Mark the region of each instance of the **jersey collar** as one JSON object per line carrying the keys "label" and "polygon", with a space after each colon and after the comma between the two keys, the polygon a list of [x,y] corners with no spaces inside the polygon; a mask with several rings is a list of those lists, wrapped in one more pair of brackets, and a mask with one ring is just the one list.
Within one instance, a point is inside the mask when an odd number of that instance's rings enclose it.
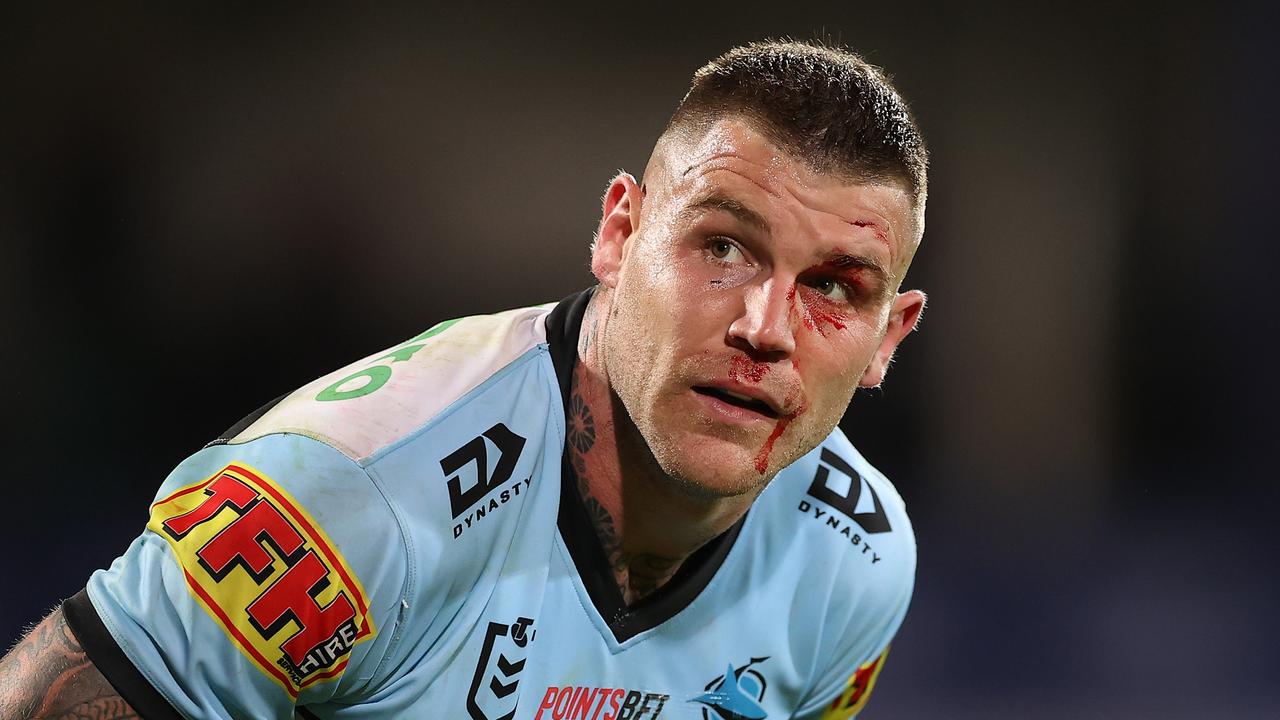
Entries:
{"label": "jersey collar", "polygon": [[[577,489],[577,480],[566,445],[562,452],[562,474],[560,503],[557,523],[560,534],[592,603],[619,643],[662,624],[688,606],[708,584],[727,556],[743,527],[745,515],[726,531],[701,547],[684,562],[670,581],[632,606],[625,605],[610,566]],[[563,299],[547,317],[546,326],[549,349],[561,393],[562,409],[567,416],[571,378],[577,359],[577,347],[582,320],[594,289],[588,289]]]}

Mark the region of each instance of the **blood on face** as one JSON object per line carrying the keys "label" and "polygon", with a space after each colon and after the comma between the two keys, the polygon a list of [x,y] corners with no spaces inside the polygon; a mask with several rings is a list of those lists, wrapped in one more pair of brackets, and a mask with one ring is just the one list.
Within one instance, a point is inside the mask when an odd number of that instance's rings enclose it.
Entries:
{"label": "blood on face", "polygon": [[760,383],[765,375],[769,372],[770,368],[768,364],[753,361],[746,357],[740,355],[732,358],[729,373],[730,379],[736,382],[747,382],[755,384]]}

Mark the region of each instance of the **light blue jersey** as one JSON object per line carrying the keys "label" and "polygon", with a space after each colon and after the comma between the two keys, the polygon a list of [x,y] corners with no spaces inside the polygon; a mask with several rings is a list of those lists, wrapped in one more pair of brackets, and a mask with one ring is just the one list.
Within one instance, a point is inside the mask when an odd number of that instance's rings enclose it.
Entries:
{"label": "light blue jersey", "polygon": [[254,416],[178,466],[157,493],[147,529],[108,570],[97,572],[66,608],[68,620],[99,668],[144,716],[201,718],[449,718],[487,720],[712,720],[850,717],[860,709],[910,601],[916,544],[901,500],[888,481],[862,458],[838,429],[811,452],[778,474],[741,521],[693,555],[667,585],[630,608],[624,604],[565,461],[565,396],[587,292],[558,304],[452,321],[305,386]]}

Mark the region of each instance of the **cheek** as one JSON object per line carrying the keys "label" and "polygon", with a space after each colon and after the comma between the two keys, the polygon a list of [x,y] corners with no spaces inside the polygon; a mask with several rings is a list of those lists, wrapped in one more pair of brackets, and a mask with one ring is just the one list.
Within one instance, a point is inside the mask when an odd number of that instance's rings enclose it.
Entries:
{"label": "cheek", "polygon": [[831,301],[811,287],[801,287],[798,292],[800,303],[793,302],[798,290],[793,286],[788,295],[788,299],[802,326],[809,331],[825,337],[833,333],[846,330],[850,319],[847,309]]}
{"label": "cheek", "polygon": [[802,383],[807,397],[815,409],[833,407],[837,417],[843,413],[873,355],[874,346],[867,342],[853,342],[851,337],[842,333],[840,337],[823,337],[813,332],[793,359],[792,364]]}

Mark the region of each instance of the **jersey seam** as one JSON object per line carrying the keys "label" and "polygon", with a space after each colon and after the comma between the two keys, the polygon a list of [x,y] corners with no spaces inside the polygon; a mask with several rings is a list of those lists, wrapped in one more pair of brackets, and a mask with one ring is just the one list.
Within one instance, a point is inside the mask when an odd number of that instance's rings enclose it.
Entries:
{"label": "jersey seam", "polygon": [[426,420],[421,425],[389,444],[382,447],[362,458],[352,460],[362,467],[371,466],[401,447],[412,441],[438,424],[449,418],[475,396],[482,393],[519,367],[534,359],[547,351],[547,343],[539,343],[532,346],[485,379],[483,382],[456,398],[440,411]]}
{"label": "jersey seam", "polygon": [[416,586],[416,566],[411,535],[407,531],[400,510],[380,482],[380,477],[372,468],[358,465],[352,461],[359,468],[381,496],[395,519],[405,553],[406,572],[395,614],[395,626],[391,639],[377,664],[371,673],[369,679],[370,684],[374,684],[403,637],[404,621],[404,609],[409,598],[414,597],[413,591]]}
{"label": "jersey seam", "polygon": [[[97,614],[110,633],[117,644],[128,657],[138,671],[147,681],[170,705],[178,714],[188,718],[193,717],[182,710],[180,705],[162,685],[150,668],[140,663],[133,647],[117,624],[115,618],[108,612],[104,612],[99,606],[94,598],[95,593],[91,583],[86,586],[86,590]],[[171,548],[163,547],[165,553],[171,554]],[[177,558],[173,557],[174,562],[178,562]]]}
{"label": "jersey seam", "polygon": [[[601,614],[588,597],[584,600],[585,589],[582,585],[580,577],[575,564],[561,536],[559,528],[557,528],[554,542],[559,559],[569,575],[574,596],[583,612],[604,640],[611,653],[616,655],[628,649],[614,637],[606,619]],[[643,636],[644,632],[630,639]]]}
{"label": "jersey seam", "polygon": [[[405,554],[406,570],[406,577],[402,585],[396,612],[392,621],[394,625],[391,641],[369,676],[369,682],[373,682],[390,657],[403,633],[400,609],[408,597],[412,597],[412,590],[416,583],[416,568],[413,561],[412,540],[405,529],[405,525],[398,507],[368,467],[364,466],[325,439],[286,430],[278,430],[258,436],[248,441],[235,445],[245,445],[268,437],[293,435],[321,444],[335,452],[352,465],[369,481],[385,504],[395,520]],[[182,566],[175,556],[174,561]]]}

